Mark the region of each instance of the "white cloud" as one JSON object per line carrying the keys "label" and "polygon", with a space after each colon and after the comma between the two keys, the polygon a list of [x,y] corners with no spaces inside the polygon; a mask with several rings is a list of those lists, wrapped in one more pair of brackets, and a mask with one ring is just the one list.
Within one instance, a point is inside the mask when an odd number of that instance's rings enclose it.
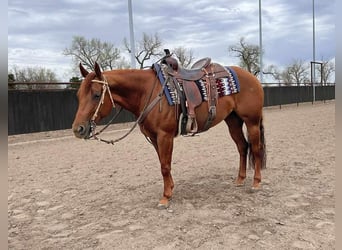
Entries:
{"label": "white cloud", "polygon": [[[72,37],[76,35],[84,36],[89,39],[94,38],[114,43],[118,47],[122,48],[123,37],[129,38],[128,17],[128,7],[126,1],[102,1],[96,2],[88,0],[37,1],[11,0],[8,4],[8,54],[9,66],[13,64],[22,65],[45,65],[60,72],[61,78],[66,79],[70,78],[71,64],[70,58],[63,56],[62,51],[67,47],[71,45]],[[133,1],[134,25],[136,42],[140,39],[143,32],[150,34],[158,32],[165,46],[170,48],[180,46],[191,48],[197,58],[208,56],[219,62],[229,65],[238,63],[236,58],[229,55],[228,50],[229,45],[236,44],[243,35],[248,43],[259,44],[258,2],[222,0],[212,1],[207,0],[187,1],[181,0],[167,1],[147,0],[145,1]],[[265,51],[264,63],[270,62],[280,67],[289,63],[294,59],[310,60],[312,56],[312,10],[311,1],[292,1],[275,0],[262,2],[263,47]],[[335,31],[334,18],[335,0],[322,3],[317,1],[316,5],[316,57],[333,58],[335,54]]]}
{"label": "white cloud", "polygon": [[8,59],[9,63],[8,67],[9,71],[15,66],[20,68],[33,67],[37,67],[37,66],[46,68],[56,73],[57,76],[60,81],[68,81],[71,77],[73,75],[71,67],[71,60],[62,55],[59,51],[54,51],[43,49],[35,49],[17,48],[13,49],[9,48],[8,51]]}

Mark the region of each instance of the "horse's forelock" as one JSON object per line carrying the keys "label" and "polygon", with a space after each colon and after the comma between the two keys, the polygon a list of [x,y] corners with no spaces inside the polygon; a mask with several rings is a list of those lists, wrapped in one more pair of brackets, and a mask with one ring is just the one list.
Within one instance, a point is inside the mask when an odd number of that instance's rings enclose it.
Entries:
{"label": "horse's forelock", "polygon": [[90,72],[85,78],[83,82],[85,84],[83,85],[90,86],[92,82],[92,80],[94,80],[96,76],[95,72]]}
{"label": "horse's forelock", "polygon": [[84,95],[82,94],[81,93],[81,92],[85,94],[86,93],[88,92],[91,86],[92,81],[96,76],[97,75],[93,72],[90,72],[83,80],[80,87],[78,91],[78,95]]}

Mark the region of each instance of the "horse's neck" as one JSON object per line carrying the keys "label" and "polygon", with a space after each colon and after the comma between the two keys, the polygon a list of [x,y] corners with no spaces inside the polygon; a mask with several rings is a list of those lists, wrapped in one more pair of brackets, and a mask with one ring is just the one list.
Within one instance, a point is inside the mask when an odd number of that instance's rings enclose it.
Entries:
{"label": "horse's neck", "polygon": [[138,116],[142,108],[143,102],[146,98],[147,91],[151,91],[153,78],[151,78],[151,72],[144,70],[116,70],[110,75],[106,76],[109,83],[113,98],[116,103],[121,106],[125,109],[129,111]]}

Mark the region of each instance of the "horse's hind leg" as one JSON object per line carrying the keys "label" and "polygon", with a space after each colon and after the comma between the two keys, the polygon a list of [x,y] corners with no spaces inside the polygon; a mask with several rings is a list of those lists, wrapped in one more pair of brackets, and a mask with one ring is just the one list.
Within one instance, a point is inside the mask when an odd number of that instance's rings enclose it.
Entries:
{"label": "horse's hind leg", "polygon": [[254,164],[254,179],[252,187],[254,189],[258,189],[260,188],[261,176],[261,170],[263,167],[265,159],[263,158],[265,157],[264,152],[265,148],[263,136],[263,131],[262,118],[258,117],[258,118],[254,117],[256,118],[245,120],[246,124],[250,146],[252,160],[251,163]]}
{"label": "horse's hind leg", "polygon": [[230,134],[234,142],[236,143],[238,151],[240,155],[239,171],[238,176],[235,182],[237,186],[242,186],[246,177],[246,166],[247,162],[248,144],[244,135],[243,132],[242,125],[243,127],[243,120],[234,112],[232,112],[225,120],[225,121],[228,125]]}

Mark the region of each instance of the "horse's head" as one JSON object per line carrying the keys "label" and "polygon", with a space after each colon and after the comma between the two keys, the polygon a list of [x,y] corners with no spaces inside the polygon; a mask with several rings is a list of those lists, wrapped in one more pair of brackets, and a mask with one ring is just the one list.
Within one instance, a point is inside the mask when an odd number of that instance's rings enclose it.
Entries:
{"label": "horse's head", "polygon": [[100,69],[99,65],[95,62],[95,71],[89,73],[80,63],[80,69],[81,73],[84,78],[77,93],[78,103],[78,108],[72,125],[72,129],[76,137],[86,139],[90,138],[93,131],[93,126],[103,118],[109,114],[114,104],[111,98],[110,90],[105,78]]}

